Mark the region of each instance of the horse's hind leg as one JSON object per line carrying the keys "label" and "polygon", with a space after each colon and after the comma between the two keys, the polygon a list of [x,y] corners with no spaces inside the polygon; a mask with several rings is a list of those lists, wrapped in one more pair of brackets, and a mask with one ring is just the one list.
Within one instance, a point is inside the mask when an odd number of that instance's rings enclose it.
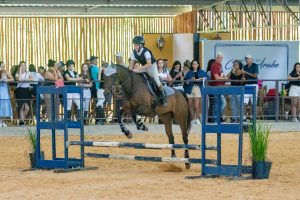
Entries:
{"label": "horse's hind leg", "polygon": [[137,120],[137,116],[134,112],[132,115],[132,118],[134,122],[135,123],[138,130],[148,131],[147,125],[146,127],[145,124],[140,120],[142,119]]}
{"label": "horse's hind leg", "polygon": [[[172,131],[172,122],[173,116],[172,118],[172,113],[168,112],[170,113],[166,113],[162,115],[160,115],[161,120],[165,126],[165,131],[167,135],[169,140],[169,144],[175,144],[174,139],[174,137]],[[171,151],[171,155],[172,157],[176,157],[175,151],[173,148]]]}
{"label": "horse's hind leg", "polygon": [[120,127],[122,131],[129,139],[132,138],[132,134],[125,126],[122,120],[122,117],[124,112],[124,108],[122,108],[119,110],[118,117],[118,122]]}

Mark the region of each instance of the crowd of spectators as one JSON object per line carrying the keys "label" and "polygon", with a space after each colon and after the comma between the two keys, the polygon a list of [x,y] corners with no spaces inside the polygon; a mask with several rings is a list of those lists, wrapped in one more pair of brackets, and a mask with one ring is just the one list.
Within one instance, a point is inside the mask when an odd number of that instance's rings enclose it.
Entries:
{"label": "crowd of spectators", "polygon": [[[83,109],[84,121],[86,125],[93,114],[96,124],[102,125],[106,123],[105,108],[111,105],[111,100],[112,96],[105,88],[101,79],[106,63],[103,62],[99,68],[98,57],[92,56],[81,64],[80,71],[75,71],[75,66],[79,65],[72,60],[64,62],[50,59],[46,67],[40,66],[37,68],[32,64],[27,66],[26,62],[22,61],[17,65],[11,67],[10,71],[6,70],[4,62],[0,62],[0,127],[7,127],[7,121],[11,121],[13,118],[18,119],[19,126],[24,126],[27,119],[30,113],[30,109],[34,109],[32,102],[36,95],[36,89],[37,85],[51,86],[63,82],[64,85],[77,85],[83,87],[84,96]],[[230,84],[234,86],[253,85],[258,91],[258,76],[259,72],[258,65],[254,63],[251,55],[245,55],[245,63],[244,67],[241,60],[233,60],[232,67],[228,74],[224,74],[222,68],[223,55],[220,51],[214,59],[209,60],[205,71],[196,59],[192,61],[186,60],[183,64],[177,59],[169,69],[167,59],[160,59],[156,60],[159,78],[163,85],[167,85],[178,90],[182,90],[186,93],[193,124],[200,124],[201,119],[200,112],[202,93],[202,89],[206,80],[214,80],[207,83],[211,86],[222,86]],[[290,88],[289,94],[292,100],[292,121],[298,122],[300,106],[300,81],[295,81],[300,79],[300,63],[296,63],[292,71],[288,77]],[[209,122],[222,122],[226,119],[223,118],[226,101],[224,95],[217,99],[216,96],[210,96],[209,101]],[[51,95],[46,94],[42,96],[44,108],[44,120],[61,119],[60,112],[60,107],[63,103],[60,96],[54,96],[54,105],[55,109],[51,109]],[[68,119],[78,119],[80,107],[79,98],[78,94],[71,93],[67,95],[67,115]],[[240,99],[237,95],[230,96],[229,105],[231,113],[230,122],[235,123],[247,119],[247,113],[246,111],[243,119],[238,118],[241,111],[239,107]],[[116,55],[116,63],[128,67],[125,63],[122,53],[118,52]],[[245,95],[244,100],[245,105],[251,103],[252,99],[250,95]],[[139,62],[135,61],[133,69],[142,66]],[[218,113],[216,107],[220,103],[222,111]],[[119,110],[118,105],[113,108]],[[119,102],[115,98],[113,102]]]}

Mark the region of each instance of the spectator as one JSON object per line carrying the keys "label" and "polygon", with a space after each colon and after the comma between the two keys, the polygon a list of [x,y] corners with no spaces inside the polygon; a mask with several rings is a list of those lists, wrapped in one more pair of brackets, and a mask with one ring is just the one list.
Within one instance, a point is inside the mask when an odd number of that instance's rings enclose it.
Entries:
{"label": "spectator", "polygon": [[192,65],[189,72],[188,72],[184,78],[184,80],[187,80],[183,86],[184,90],[187,95],[188,99],[188,103],[191,115],[193,120],[192,123],[197,124],[201,124],[200,121],[200,110],[199,106],[200,106],[201,91],[203,84],[203,79],[207,78],[207,75],[205,71],[201,69],[197,60],[193,60],[191,64]]}
{"label": "spectator", "polygon": [[123,56],[124,55],[120,52],[117,52],[115,56],[116,56],[116,63],[125,67],[127,67],[127,66],[124,61]]}
{"label": "spectator", "polygon": [[300,63],[298,62],[294,64],[294,67],[291,73],[289,74],[288,79],[289,80],[291,85],[289,91],[289,96],[291,97],[292,111],[293,118],[292,119],[293,122],[299,122],[300,119],[298,121],[297,116],[297,109],[298,111],[298,117],[300,118],[300,112],[299,114],[300,108]]}
{"label": "spectator", "polygon": [[163,68],[165,69],[169,69],[168,64],[168,59],[163,59]]}
{"label": "spectator", "polygon": [[[81,77],[79,77],[78,73],[74,71],[74,68],[75,64],[73,60],[68,60],[66,63],[67,69],[64,73],[65,86],[66,85],[76,85],[76,81],[80,81],[84,79]],[[77,121],[79,120],[80,116],[80,97],[79,93],[67,93],[67,118],[70,119],[71,119],[71,109],[73,101],[76,104],[77,108],[77,113],[76,117]]]}
{"label": "spectator", "polygon": [[[211,82],[210,86],[224,86],[227,79],[227,77],[225,77],[222,71],[222,66],[223,54],[222,52],[218,52],[216,56],[216,59],[214,63],[212,64],[211,69],[211,74],[212,80],[219,81],[217,82]],[[219,100],[218,95],[214,95],[213,100],[212,110],[213,118],[213,122],[217,122],[218,121],[217,118],[220,118],[220,122],[224,122],[223,118],[222,118],[224,110],[226,105],[226,102],[224,96],[225,95],[221,95],[220,100],[221,100],[220,104],[221,104],[220,116],[217,115],[217,109],[219,104]]]}
{"label": "spectator", "polygon": [[59,71],[61,75],[63,75],[66,69],[65,68],[65,63],[62,61],[60,61],[56,63],[58,71]]}
{"label": "spectator", "polygon": [[44,66],[39,66],[38,69],[38,73],[40,73],[43,78],[44,78],[44,77],[46,70]]}
{"label": "spectator", "polygon": [[38,72],[36,72],[36,68],[34,64],[30,64],[29,67],[29,71],[31,74],[34,82],[31,83],[32,90],[31,91],[31,95],[35,97],[36,96],[36,92],[37,86],[39,83],[37,82],[42,82],[44,81],[44,77]]}
{"label": "spectator", "polygon": [[[212,117],[212,113],[213,101],[214,97],[213,95],[209,95],[209,98],[208,103],[209,101],[208,110],[208,122],[212,122],[213,121]],[[207,64],[206,72],[208,76],[208,80],[211,80],[211,67],[212,65],[215,61],[215,59],[210,59]]]}
{"label": "spectator", "polygon": [[[246,64],[243,68],[242,72],[244,75],[246,83],[246,86],[255,86],[256,90],[256,99],[257,101],[258,93],[258,77],[259,71],[258,66],[257,64],[253,62],[253,59],[251,55],[249,54],[245,56]],[[245,94],[247,95],[244,95],[244,103],[247,104],[253,103],[252,101],[253,95],[249,94]],[[246,120],[246,116],[244,116],[244,120]]]}
{"label": "spectator", "polygon": [[85,62],[89,68],[91,65],[90,59],[89,58],[85,60]]}
{"label": "spectator", "polygon": [[180,61],[175,61],[173,64],[172,68],[170,72],[170,75],[172,79],[170,83],[170,86],[172,86],[178,90],[182,90],[183,92],[183,87],[182,82],[184,79],[184,74],[181,68],[181,64]]}
{"label": "spectator", "polygon": [[163,85],[165,85],[171,81],[171,77],[170,77],[168,69],[164,68],[164,63],[162,59],[158,59],[157,62],[157,64],[158,76]]}
{"label": "spectator", "polygon": [[13,114],[12,112],[12,108],[10,98],[9,90],[7,82],[12,81],[14,81],[14,79],[11,74],[7,71],[5,69],[5,65],[1,60],[0,62],[0,128],[3,127],[7,127],[6,123],[3,120],[6,118],[12,118]]}
{"label": "spectator", "polygon": [[[233,66],[232,69],[228,75],[227,76],[231,81],[231,85],[234,86],[243,86],[244,84],[244,82],[238,82],[242,80],[244,80],[244,76],[241,71],[243,66],[241,61],[240,60],[236,60],[233,62]],[[231,95],[230,98],[231,119],[231,123],[237,123],[239,122],[239,118],[238,118],[240,111],[241,113],[240,106],[240,95]],[[236,80],[240,80],[238,81],[234,81]]]}
{"label": "spectator", "polygon": [[84,123],[87,124],[88,114],[89,109],[90,105],[91,93],[91,87],[93,86],[91,81],[90,81],[91,79],[88,68],[88,65],[85,63],[83,63],[81,67],[81,72],[80,76],[84,81],[84,83],[80,84],[83,88],[84,86],[83,93],[83,97],[84,97],[83,101],[84,119]]}
{"label": "spectator", "polygon": [[[44,73],[44,77],[45,81],[44,86],[54,86],[56,81],[59,79],[62,79],[62,76],[58,68],[57,62],[51,59],[49,59],[48,62],[48,70]],[[51,94],[45,94],[44,96],[45,100],[47,113],[48,118],[48,122],[52,120],[52,114],[55,116],[55,119],[59,120],[59,97],[58,95],[54,95],[54,113],[52,113],[51,103]]]}
{"label": "spectator", "polygon": [[92,56],[91,55],[90,60],[91,65],[89,69],[91,76],[92,82],[93,80],[93,85],[91,90],[92,98],[96,99],[97,97],[97,105],[95,100],[93,102],[92,106],[96,111],[96,124],[101,124],[102,126],[105,122],[105,117],[104,108],[103,110],[105,99],[103,85],[100,81],[101,79],[101,75],[102,73],[97,65],[98,65],[98,57],[94,56]]}
{"label": "spectator", "polygon": [[[10,69],[10,73],[13,77],[15,81],[16,79],[16,75],[19,69],[19,65],[13,65]],[[17,83],[15,82],[11,83],[8,85],[16,87],[17,85]]]}
{"label": "spectator", "polygon": [[185,77],[185,76],[190,70],[190,62],[191,61],[187,60],[183,63],[183,70],[182,68],[183,73],[183,77]]}
{"label": "spectator", "polygon": [[17,85],[17,87],[15,91],[15,96],[16,96],[19,114],[20,119],[19,124],[19,126],[25,126],[24,121],[26,118],[29,112],[29,108],[31,97],[30,89],[30,85],[28,81],[32,81],[33,79],[32,75],[27,71],[27,69],[25,61],[21,61],[19,65],[19,70],[16,74],[16,80],[19,81]]}

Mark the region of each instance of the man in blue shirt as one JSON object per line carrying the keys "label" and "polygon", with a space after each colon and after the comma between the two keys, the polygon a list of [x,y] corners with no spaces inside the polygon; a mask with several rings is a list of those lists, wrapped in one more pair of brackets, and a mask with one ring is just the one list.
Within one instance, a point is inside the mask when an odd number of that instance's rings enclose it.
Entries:
{"label": "man in blue shirt", "polygon": [[[96,111],[96,124],[101,124],[102,126],[105,122],[105,115],[103,107],[103,104],[105,100],[104,93],[103,84],[100,82],[101,78],[101,71],[97,65],[98,63],[98,57],[94,56],[91,56],[90,59],[90,70],[91,78],[93,82],[93,86],[91,92],[93,100],[95,101],[95,98],[97,98]],[[95,102],[93,102],[93,109],[95,106]]]}
{"label": "man in blue shirt", "polygon": [[[259,69],[257,64],[253,62],[253,59],[251,55],[249,54],[245,56],[246,64],[247,65],[243,66],[242,74],[244,75],[244,79],[246,80],[246,86],[255,86],[256,88],[256,99],[257,101],[258,89],[258,79]],[[247,94],[245,95],[244,96],[244,103],[246,104],[250,104],[248,103],[252,102],[253,96],[248,94]]]}

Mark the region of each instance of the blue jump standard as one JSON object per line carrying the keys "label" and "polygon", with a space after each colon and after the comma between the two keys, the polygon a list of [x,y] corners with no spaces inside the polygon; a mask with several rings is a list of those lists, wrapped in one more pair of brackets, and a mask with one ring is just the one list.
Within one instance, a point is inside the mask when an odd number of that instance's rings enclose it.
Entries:
{"label": "blue jump standard", "polygon": [[[80,141],[84,141],[84,129],[83,118],[84,117],[80,116],[80,121],[70,121],[67,117],[67,93],[78,93],[80,96],[80,113],[83,113],[83,88],[76,86],[66,86],[58,88],[54,86],[38,86],[37,88],[36,103],[37,101],[36,112],[37,119],[36,132],[36,168],[41,169],[61,169],[80,168],[84,168],[84,146],[80,146],[80,158],[69,158],[69,152],[66,143],[68,140],[68,128],[78,128],[80,131]],[[47,160],[41,159],[41,130],[48,129],[52,130],[52,160]],[[41,121],[40,113],[41,107],[41,101],[40,96],[41,94],[46,95],[44,94],[50,95],[51,105],[51,118],[46,122]],[[64,130],[64,156],[60,158],[57,157],[56,152],[56,130]],[[63,119],[57,119],[58,113],[55,113],[55,99],[61,94],[63,98],[63,104],[64,114]]]}
{"label": "blue jump standard", "polygon": [[[243,120],[238,123],[221,123],[220,119],[221,115],[221,99],[223,95],[237,95],[240,99],[240,104],[236,106],[240,107],[240,111],[239,119],[243,119],[244,106],[244,94],[251,94],[253,98],[252,97],[253,106],[252,104],[253,122],[254,125],[256,118],[256,90],[255,86],[233,86],[219,87],[215,86],[213,87],[203,87],[202,92],[202,146],[202,170],[201,175],[204,176],[211,175],[234,176],[242,176],[243,173],[247,173],[251,172],[251,168],[242,165],[242,159],[243,137]],[[226,165],[222,164],[222,157],[221,138],[222,134],[238,134],[238,161],[237,165]],[[207,165],[206,158],[206,134],[217,134],[217,162],[216,166]],[[210,95],[213,95],[217,100],[216,109],[218,115],[213,117],[216,119],[216,123],[208,123],[208,103],[207,101]]]}

